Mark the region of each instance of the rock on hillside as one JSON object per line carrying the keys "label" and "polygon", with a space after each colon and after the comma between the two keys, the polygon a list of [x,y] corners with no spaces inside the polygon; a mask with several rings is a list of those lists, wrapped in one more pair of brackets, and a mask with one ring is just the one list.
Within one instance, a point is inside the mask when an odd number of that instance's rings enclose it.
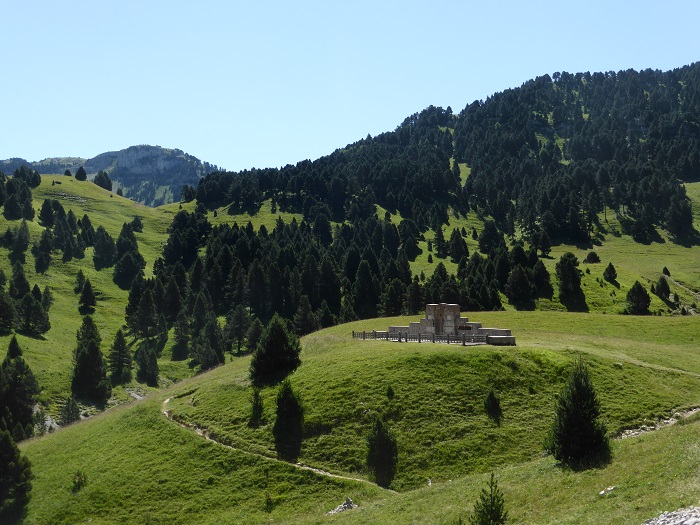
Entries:
{"label": "rock on hillside", "polygon": [[188,184],[196,187],[200,178],[218,168],[178,149],[163,148],[159,146],[139,145],[118,151],[102,153],[91,159],[84,159],[76,157],[50,158],[35,162],[29,162],[20,158],[16,158],[0,161],[0,171],[9,174],[22,165],[27,165],[43,174],[51,174],[62,173],[67,169],[74,173],[82,164],[91,179],[100,170],[107,172],[114,184],[114,191],[121,187],[126,197],[150,206],[156,206],[177,200],[182,186]]}

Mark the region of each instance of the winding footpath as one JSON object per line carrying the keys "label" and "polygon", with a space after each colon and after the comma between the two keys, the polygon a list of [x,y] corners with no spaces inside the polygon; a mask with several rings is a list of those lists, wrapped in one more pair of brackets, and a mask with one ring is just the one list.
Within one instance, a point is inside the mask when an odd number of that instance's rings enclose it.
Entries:
{"label": "winding footpath", "polygon": [[[322,476],[367,484],[378,487],[376,484],[365,479],[350,477],[332,473],[323,470],[299,463],[292,463],[257,453],[233,447],[220,442],[213,438],[207,430],[195,426],[175,419],[171,410],[167,410],[166,406],[170,402],[171,398],[167,398],[163,403],[161,412],[166,418],[184,429],[193,431],[199,436],[211,442],[228,449],[265,460],[275,462],[294,467],[301,470],[309,471]],[[392,493],[396,493],[395,491],[388,489],[382,489]]]}

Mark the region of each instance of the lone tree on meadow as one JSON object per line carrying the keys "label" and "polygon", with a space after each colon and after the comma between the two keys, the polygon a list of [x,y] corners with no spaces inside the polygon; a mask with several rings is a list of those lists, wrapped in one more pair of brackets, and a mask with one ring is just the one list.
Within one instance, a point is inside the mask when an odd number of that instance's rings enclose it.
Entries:
{"label": "lone tree on meadow", "polygon": [[87,180],[87,173],[83,166],[80,166],[76,172],[75,177],[75,179],[79,181],[83,181]]}
{"label": "lone tree on meadow", "polygon": [[492,472],[487,488],[482,489],[479,498],[475,504],[473,512],[469,519],[470,525],[502,525],[506,523],[507,517],[507,511],[505,510],[503,493],[499,488],[497,482]]}
{"label": "lone tree on meadow", "polygon": [[287,327],[286,322],[276,313],[264,330],[252,358],[250,368],[250,378],[256,386],[277,381],[296,369],[301,362],[299,357],[301,348],[297,336]]}
{"label": "lone tree on meadow", "polygon": [[378,485],[384,488],[388,488],[395,476],[398,457],[398,450],[395,436],[390,430],[381,417],[376,417],[367,438],[367,456],[366,461],[368,469]]}
{"label": "lone tree on meadow", "polygon": [[610,262],[606,268],[603,275],[604,279],[609,282],[613,283],[616,281],[617,277],[617,273],[615,268],[611,262]]}
{"label": "lone tree on meadow", "polygon": [[576,469],[608,462],[610,458],[610,447],[605,426],[600,420],[600,405],[587,368],[580,356],[576,361],[571,374],[559,396],[553,425],[545,445],[546,450],[563,464]]}
{"label": "lone tree on meadow", "polygon": [[628,306],[627,308],[627,312],[634,315],[641,315],[648,314],[650,310],[648,310],[651,300],[649,295],[645,288],[637,280],[635,282],[628,292],[626,298]]}

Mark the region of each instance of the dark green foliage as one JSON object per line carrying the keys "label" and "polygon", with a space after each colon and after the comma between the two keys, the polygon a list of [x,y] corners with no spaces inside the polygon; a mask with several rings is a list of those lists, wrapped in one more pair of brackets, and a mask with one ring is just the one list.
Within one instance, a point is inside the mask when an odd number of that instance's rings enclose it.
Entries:
{"label": "dark green foliage", "polygon": [[500,246],[504,244],[503,236],[499,231],[494,221],[486,220],[484,223],[484,228],[479,236],[478,243],[479,241],[479,250],[486,255],[490,253]]}
{"label": "dark green foliage", "polygon": [[583,262],[589,264],[600,263],[600,258],[595,251],[591,251],[589,252],[588,252]]}
{"label": "dark green foliage", "polygon": [[317,321],[308,298],[306,295],[302,295],[299,301],[299,305],[293,319],[294,326],[296,334],[300,336],[305,335],[314,331],[318,328]]}
{"label": "dark green foliage", "polygon": [[670,288],[666,276],[663,275],[659,277],[656,286],[656,293],[660,298],[668,299],[670,295]]}
{"label": "dark green foliage", "polygon": [[278,455],[283,459],[287,461],[295,461],[300,454],[303,435],[304,421],[304,409],[300,395],[294,391],[289,380],[284,380],[281,384],[278,391],[276,403],[276,418],[273,427],[273,433],[275,441],[275,445]]}
{"label": "dark green foliage", "polygon": [[30,286],[25,274],[23,266],[17,261],[13,265],[13,270],[9,285],[8,292],[11,297],[16,300],[20,300],[21,299],[30,292]]}
{"label": "dark green foliage", "polygon": [[379,301],[379,294],[378,287],[369,264],[367,260],[362,260],[359,265],[355,277],[352,291],[353,305],[353,309],[356,315],[359,319],[363,319],[376,317],[378,313],[377,305]]}
{"label": "dark green foliage", "polygon": [[615,268],[611,262],[610,262],[606,268],[603,275],[604,279],[609,282],[614,283],[616,282],[617,277],[617,273]]}
{"label": "dark green foliage", "polygon": [[505,292],[511,304],[518,306],[524,306],[530,303],[536,291],[536,288],[530,271],[519,264],[518,264],[510,271],[505,288]]}
{"label": "dark green foliage", "polygon": [[556,273],[558,281],[560,300],[565,301],[572,300],[578,295],[582,295],[581,285],[581,277],[578,268],[578,260],[574,254],[570,252],[565,252],[556,265]]}
{"label": "dark green foliage", "polygon": [[16,314],[14,302],[3,290],[0,286],[0,333],[7,333],[13,329],[15,322]]}
{"label": "dark green foliage", "polygon": [[77,274],[76,275],[76,280],[74,289],[75,293],[81,293],[83,289],[83,287],[86,281],[86,279],[82,269],[79,269]]}
{"label": "dark green foliage", "polygon": [[102,170],[100,170],[96,175],[93,181],[95,184],[109,191],[112,191],[112,182],[107,173]]}
{"label": "dark green foliage", "polygon": [[251,319],[248,310],[241,304],[237,304],[235,308],[231,310],[227,319],[225,330],[229,344],[235,345],[236,353],[240,355],[241,347],[246,336],[246,333],[251,324]]}
{"label": "dark green foliage", "polygon": [[61,426],[66,426],[81,419],[80,409],[76,400],[72,394],[66,401],[62,407],[59,418],[59,422]]}
{"label": "dark green foliage", "polygon": [[156,351],[153,345],[146,341],[140,346],[135,355],[135,359],[137,363],[137,379],[141,382],[146,382],[149,386],[158,387],[159,370]]}
{"label": "dark green foliage", "polygon": [[92,287],[90,280],[86,279],[82,287],[81,294],[79,299],[80,311],[84,314],[93,312],[96,305],[96,298],[94,293]]}
{"label": "dark green foliage", "polygon": [[152,291],[150,288],[145,290],[139,302],[135,320],[135,331],[136,335],[142,338],[148,338],[156,334],[157,322],[158,319],[156,307]]}
{"label": "dark green foliage", "polygon": [[500,399],[495,393],[492,388],[484,399],[484,408],[488,416],[499,426],[503,415],[500,403]]}
{"label": "dark green foliage", "polygon": [[28,430],[28,436],[31,436],[34,421],[33,410],[40,390],[37,380],[22,356],[22,351],[14,335],[8,347],[7,355],[0,366],[0,414],[4,414],[6,429],[14,433],[17,427]]}
{"label": "dark green foliage", "polygon": [[19,329],[28,334],[38,335],[47,332],[51,327],[48,314],[44,309],[41,302],[36,299],[31,293],[27,293],[18,304],[16,312],[16,321]]}
{"label": "dark green foliage", "polygon": [[663,267],[662,272],[665,276],[670,277],[670,272],[666,266]]}
{"label": "dark green foliage", "polygon": [[301,363],[299,356],[301,348],[297,336],[289,330],[284,319],[275,314],[263,331],[260,341],[253,354],[250,367],[250,377],[254,384],[259,385],[278,381],[297,368]]}
{"label": "dark green foliage", "polygon": [[14,236],[12,247],[12,251],[16,253],[24,253],[28,249],[30,241],[30,236],[26,220],[23,219],[18,229]]}
{"label": "dark green foliage", "polygon": [[635,282],[628,292],[626,297],[627,305],[627,312],[634,315],[644,315],[649,313],[648,309],[651,301],[649,294],[643,286],[636,280]]}
{"label": "dark green foliage", "polygon": [[507,519],[507,512],[504,505],[504,497],[502,492],[499,488],[497,482],[492,472],[490,478],[487,488],[483,488],[477,501],[474,506],[473,512],[470,516],[469,521],[470,525],[502,525],[506,523]]}
{"label": "dark green foliage", "polygon": [[600,420],[600,405],[587,368],[580,356],[575,362],[573,369],[557,400],[554,422],[545,446],[546,450],[565,465],[575,468],[583,468],[608,462],[610,458],[610,447],[605,426]]}
{"label": "dark green foliage", "polygon": [[248,329],[246,333],[246,346],[249,352],[254,351],[258,345],[263,332],[264,328],[261,322],[258,318],[255,318]]}
{"label": "dark green foliage", "polygon": [[249,426],[256,427],[263,421],[264,409],[263,400],[261,394],[261,389],[254,387],[251,397],[251,413],[249,422]]}
{"label": "dark green foliage", "polygon": [[76,180],[81,181],[86,181],[87,179],[87,173],[84,168],[83,166],[80,166],[76,172],[75,177]]}
{"label": "dark green foliage", "polygon": [[72,485],[71,490],[74,495],[82,489],[82,488],[86,486],[88,481],[87,476],[83,471],[77,470],[74,474],[72,480]]}
{"label": "dark green foliage", "polygon": [[86,315],[77,333],[77,344],[74,356],[74,367],[71,388],[74,395],[99,404],[104,404],[111,394],[111,385],[106,376],[106,368],[100,348],[101,340],[98,329],[90,315]]}
{"label": "dark green foliage", "polygon": [[122,330],[120,328],[117,332],[108,357],[108,369],[113,384],[121,383],[130,381],[131,377],[132,361],[132,357]]}
{"label": "dark green foliage", "polygon": [[395,476],[398,458],[398,449],[396,439],[394,435],[383,420],[379,417],[375,417],[370,431],[367,437],[367,459],[366,457],[367,468],[375,482],[380,486],[387,489]]}
{"label": "dark green foliage", "polygon": [[174,331],[175,343],[172,355],[173,360],[179,360],[186,359],[188,354],[188,348],[190,340],[189,323],[186,315],[183,309],[178,315],[175,322]]}
{"label": "dark green foliage", "polygon": [[0,518],[7,515],[13,510],[26,504],[32,487],[31,480],[33,476],[29,460],[20,452],[8,431],[4,430],[0,432]]}
{"label": "dark green foliage", "polygon": [[99,226],[95,232],[94,239],[94,251],[93,260],[96,270],[113,266],[115,261],[116,251],[114,240],[106,231],[102,226]]}

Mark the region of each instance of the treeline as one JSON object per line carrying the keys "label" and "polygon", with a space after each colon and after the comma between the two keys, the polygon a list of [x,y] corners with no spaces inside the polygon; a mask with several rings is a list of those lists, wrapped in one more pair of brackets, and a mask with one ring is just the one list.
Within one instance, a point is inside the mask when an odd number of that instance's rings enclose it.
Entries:
{"label": "treeline", "polygon": [[518,226],[531,235],[544,230],[554,240],[573,242],[588,240],[599,213],[609,209],[625,219],[623,223],[637,241],[649,241],[655,227],[664,227],[674,236],[692,234],[692,215],[690,203],[680,182],[698,180],[700,173],[700,63],[664,73],[653,70],[570,74],[565,72],[540,77],[521,86],[467,106],[456,118],[455,135],[455,158],[473,168],[464,188],[471,206],[485,215],[493,216],[505,232]]}

